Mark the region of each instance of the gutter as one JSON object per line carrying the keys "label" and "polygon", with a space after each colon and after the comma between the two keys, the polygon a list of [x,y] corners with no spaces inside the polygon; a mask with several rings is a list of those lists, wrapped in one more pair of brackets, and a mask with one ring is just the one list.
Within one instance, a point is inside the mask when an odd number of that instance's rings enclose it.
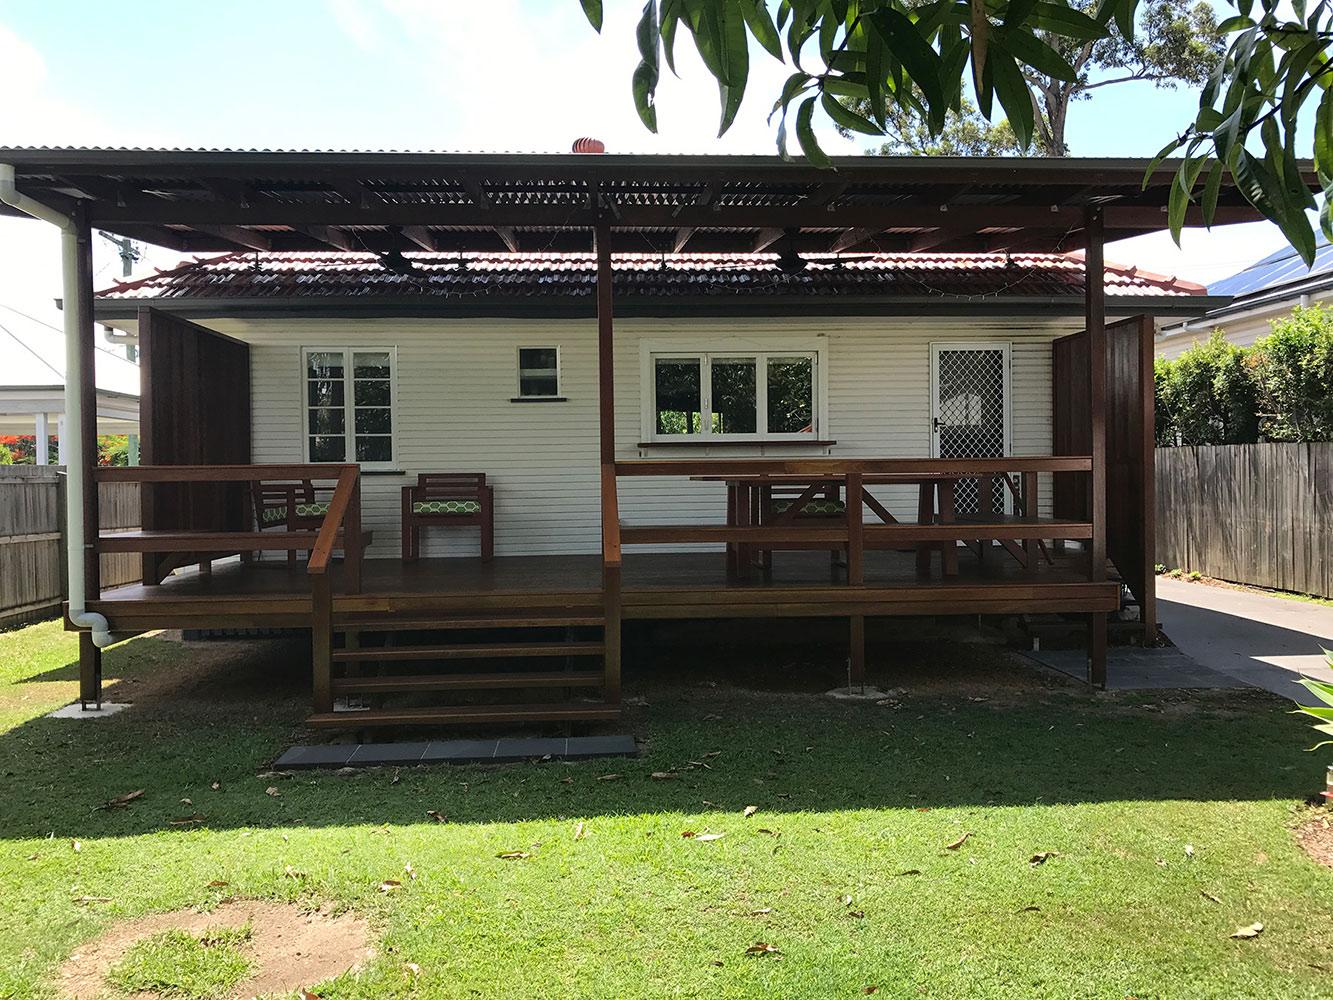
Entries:
{"label": "gutter", "polygon": [[92,317],[84,315],[78,287],[79,230],[73,219],[17,190],[15,169],[12,164],[0,163],[0,202],[36,219],[49,223],[60,229],[63,295],[63,322],[66,356],[65,361],[64,402],[67,425],[77,440],[77,459],[66,466],[67,507],[65,528],[67,543],[69,620],[78,628],[90,630],[94,645],[101,649],[127,637],[111,633],[108,620],[101,614],[87,610],[84,571],[86,560],[95,557],[92,542],[86,537],[82,514],[85,495],[90,487],[84,458],[89,443],[82,440],[83,418],[82,394],[79,390],[83,377],[83,358],[79,348],[82,328],[92,322]]}

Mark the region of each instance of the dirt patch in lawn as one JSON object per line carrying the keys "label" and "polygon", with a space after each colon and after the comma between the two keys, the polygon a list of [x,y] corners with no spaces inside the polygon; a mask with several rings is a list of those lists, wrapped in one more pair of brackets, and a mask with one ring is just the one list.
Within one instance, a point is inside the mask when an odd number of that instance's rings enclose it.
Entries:
{"label": "dirt patch in lawn", "polygon": [[[257,901],[236,901],[223,904],[210,911],[181,910],[118,922],[100,936],[77,950],[62,966],[58,980],[60,995],[71,1000],[93,1000],[110,992],[106,976],[136,942],[167,930],[180,930],[197,936],[213,928],[249,925],[253,932],[244,952],[253,962],[255,973],[236,986],[226,997],[242,998],[268,994],[284,994],[322,982],[363,964],[372,956],[369,927],[363,919],[350,914],[335,916],[322,912],[304,912],[292,905]],[[146,1000],[159,994],[136,994]]]}
{"label": "dirt patch in lawn", "polygon": [[1308,855],[1324,867],[1333,868],[1333,826],[1328,815],[1322,813],[1302,824],[1296,830],[1296,836],[1299,844]]}

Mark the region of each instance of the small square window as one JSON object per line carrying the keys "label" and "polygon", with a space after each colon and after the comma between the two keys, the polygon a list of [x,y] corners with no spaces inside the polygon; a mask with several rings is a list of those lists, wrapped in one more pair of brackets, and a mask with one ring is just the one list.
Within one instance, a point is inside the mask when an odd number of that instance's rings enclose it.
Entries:
{"label": "small square window", "polygon": [[524,347],[518,349],[518,378],[519,398],[553,398],[559,396],[559,350],[555,347]]}

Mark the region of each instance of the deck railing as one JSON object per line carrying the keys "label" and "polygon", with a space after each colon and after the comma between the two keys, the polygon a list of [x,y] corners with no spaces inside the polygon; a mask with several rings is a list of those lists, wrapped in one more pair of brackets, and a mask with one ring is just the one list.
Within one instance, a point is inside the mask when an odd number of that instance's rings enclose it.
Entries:
{"label": "deck railing", "polygon": [[[957,543],[998,543],[1033,570],[1045,540],[1092,540],[1103,527],[1092,522],[1039,517],[1036,501],[1039,474],[1090,473],[1093,464],[1090,456],[1016,456],[992,459],[813,458],[777,459],[631,460],[615,463],[616,477],[692,477],[728,483],[730,513],[727,524],[652,524],[619,526],[618,545],[726,543],[731,564],[747,570],[752,553],[783,549],[841,549],[846,552],[848,584],[863,584],[865,550],[916,546],[919,569],[927,569],[931,551],[940,551],[944,572],[956,571]],[[980,495],[988,497],[990,484],[1001,483],[1012,497],[1014,514],[986,513],[953,515],[953,485],[964,478],[981,480]],[[899,523],[867,488],[873,484],[921,482],[923,512],[916,523]],[[819,484],[835,484],[846,490],[845,518],[796,517],[797,510],[813,496]],[[791,484],[803,480],[811,484],[795,501],[786,516],[759,518],[759,491],[776,483]],[[927,486],[941,496],[938,508],[925,506]],[[879,518],[874,523],[865,521],[866,506]],[[1089,579],[1100,579],[1096,567],[1089,564]]]}

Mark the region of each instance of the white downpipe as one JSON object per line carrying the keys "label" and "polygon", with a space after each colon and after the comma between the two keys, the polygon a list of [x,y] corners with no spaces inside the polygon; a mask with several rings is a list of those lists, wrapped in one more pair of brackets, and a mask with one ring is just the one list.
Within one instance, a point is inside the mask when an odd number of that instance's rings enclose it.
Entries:
{"label": "white downpipe", "polygon": [[67,451],[71,460],[66,463],[67,489],[66,535],[68,564],[69,618],[75,626],[90,629],[93,643],[100,648],[111,644],[121,638],[110,633],[108,620],[102,615],[87,610],[84,577],[85,560],[92,557],[91,544],[84,532],[83,503],[88,484],[85,459],[90,442],[82,441],[82,378],[83,360],[80,343],[82,329],[92,318],[83,316],[83,302],[78,285],[78,231],[72,219],[18,191],[15,184],[15,171],[13,165],[0,163],[0,201],[26,214],[56,226],[61,230],[63,320],[66,354],[64,389],[65,431],[78,437],[78,448],[65,449],[65,434],[61,435],[61,451]]}

